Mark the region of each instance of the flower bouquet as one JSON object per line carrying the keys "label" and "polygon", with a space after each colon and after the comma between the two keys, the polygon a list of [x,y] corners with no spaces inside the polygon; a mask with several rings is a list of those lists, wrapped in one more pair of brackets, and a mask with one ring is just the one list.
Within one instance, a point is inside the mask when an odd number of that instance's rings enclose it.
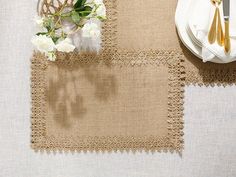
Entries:
{"label": "flower bouquet", "polygon": [[56,51],[69,53],[72,52],[76,49],[79,51],[83,50],[90,51],[94,51],[98,52],[101,47],[101,22],[106,19],[106,9],[103,0],[74,0],[71,4],[66,0],[63,2],[65,3],[60,2],[59,7],[55,8],[53,12],[49,10],[41,15],[36,17],[35,21],[39,29],[37,34],[32,38],[32,42],[39,51],[47,56],[48,60],[52,61],[56,61]]}

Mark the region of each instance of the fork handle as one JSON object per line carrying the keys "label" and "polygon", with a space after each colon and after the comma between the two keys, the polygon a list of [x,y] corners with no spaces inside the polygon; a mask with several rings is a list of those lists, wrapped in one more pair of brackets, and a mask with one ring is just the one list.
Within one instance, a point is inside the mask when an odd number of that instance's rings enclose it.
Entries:
{"label": "fork handle", "polygon": [[216,8],[213,20],[211,25],[210,30],[208,34],[208,40],[210,44],[212,44],[216,41],[216,37],[217,33],[216,32],[217,28],[218,10],[220,9]]}
{"label": "fork handle", "polygon": [[231,49],[231,45],[229,33],[229,22],[227,19],[225,22],[225,35],[224,48],[226,53],[229,53]]}

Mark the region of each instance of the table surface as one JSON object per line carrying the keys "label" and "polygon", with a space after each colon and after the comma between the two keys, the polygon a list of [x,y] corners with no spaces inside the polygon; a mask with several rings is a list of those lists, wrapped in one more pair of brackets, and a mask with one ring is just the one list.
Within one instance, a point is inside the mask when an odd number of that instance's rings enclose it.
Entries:
{"label": "table surface", "polygon": [[166,153],[150,153],[140,152],[135,154],[131,153],[97,153],[53,154],[45,154],[35,153],[30,147],[30,58],[33,49],[30,40],[34,30],[32,24],[32,20],[35,14],[36,4],[36,0],[30,1],[26,0],[0,1],[0,95],[0,177],[91,177],[150,177],[154,176],[163,177],[236,177],[236,171],[236,87],[216,87],[212,88],[191,86],[185,87],[184,112],[185,126],[184,130],[185,148],[182,155]]}

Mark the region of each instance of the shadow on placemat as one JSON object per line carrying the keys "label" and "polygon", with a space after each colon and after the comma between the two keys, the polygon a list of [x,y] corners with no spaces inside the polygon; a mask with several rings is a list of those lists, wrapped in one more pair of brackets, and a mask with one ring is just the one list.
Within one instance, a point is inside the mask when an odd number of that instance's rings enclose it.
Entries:
{"label": "shadow on placemat", "polygon": [[[56,122],[60,124],[64,128],[69,128],[73,124],[73,120],[68,119],[71,118],[81,119],[87,114],[87,109],[84,103],[84,97],[81,93],[80,83],[80,79],[86,80],[89,84],[94,89],[93,94],[94,92],[93,98],[102,103],[107,101],[115,96],[117,92],[118,87],[117,83],[116,78],[113,73],[106,73],[101,70],[99,70],[97,66],[99,62],[97,58],[94,59],[88,63],[84,61],[70,61],[70,58],[65,58],[63,62],[71,62],[69,65],[65,65],[59,62],[56,62],[48,66],[51,67],[48,80],[48,87],[46,90],[46,97],[50,103],[49,105],[51,110],[53,110],[53,116]],[[110,66],[109,62],[106,62],[105,66],[109,68]],[[68,55],[64,56],[68,57]],[[80,71],[78,74],[78,70]]]}

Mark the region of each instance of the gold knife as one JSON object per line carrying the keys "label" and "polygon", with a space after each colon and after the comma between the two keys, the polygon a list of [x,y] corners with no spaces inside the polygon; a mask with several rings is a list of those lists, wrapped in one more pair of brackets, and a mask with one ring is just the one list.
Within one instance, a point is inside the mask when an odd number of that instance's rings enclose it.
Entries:
{"label": "gold knife", "polygon": [[230,0],[223,0],[223,12],[224,16],[225,30],[224,48],[226,53],[229,53],[231,49],[230,34],[228,33],[230,33],[229,29],[230,13]]}

